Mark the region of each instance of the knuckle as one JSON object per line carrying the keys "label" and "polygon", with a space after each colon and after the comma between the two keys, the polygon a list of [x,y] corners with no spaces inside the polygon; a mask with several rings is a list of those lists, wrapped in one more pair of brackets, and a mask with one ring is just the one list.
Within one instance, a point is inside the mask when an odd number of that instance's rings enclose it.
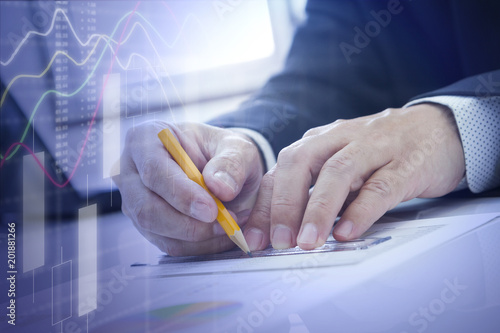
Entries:
{"label": "knuckle", "polygon": [[392,185],[390,181],[386,179],[380,178],[376,178],[378,179],[370,179],[366,182],[364,186],[364,190],[369,191],[377,195],[378,197],[385,198],[389,197],[392,193]]}
{"label": "knuckle", "polygon": [[332,123],[333,127],[344,126],[349,126],[350,122],[349,121],[345,119],[340,119],[340,118],[336,120]]}
{"label": "knuckle", "polygon": [[295,143],[290,146],[283,148],[278,155],[277,162],[278,167],[285,167],[296,164],[300,162],[308,159],[308,155],[307,150],[301,148],[300,141]]}
{"label": "knuckle", "polygon": [[235,138],[233,138],[231,137],[232,140],[236,140],[237,146],[238,146],[240,150],[247,151],[257,151],[257,147],[254,142],[246,137],[242,134],[236,133],[237,137]]}
{"label": "knuckle", "polygon": [[372,213],[373,215],[374,207],[374,203],[367,200],[356,200],[353,202],[353,206],[354,204],[356,209],[362,216],[370,216]]}
{"label": "knuckle", "polygon": [[350,155],[342,154],[337,154],[332,157],[325,162],[322,169],[325,171],[337,174],[340,173],[349,173],[354,170],[354,164],[353,159]]}
{"label": "knuckle", "polygon": [[363,122],[359,119],[357,118],[353,119],[339,119],[337,120],[333,123],[331,128],[334,129],[337,136],[347,138],[352,137],[352,135],[358,132],[359,132],[361,123]]}
{"label": "knuckle", "polygon": [[[170,199],[169,197],[170,202],[166,202],[169,206],[186,215],[191,215],[191,205],[193,201],[193,187],[198,185],[193,183],[191,188],[186,189],[184,184],[177,185],[174,180],[173,186],[170,186]],[[191,182],[190,180],[187,181]]]}
{"label": "knuckle", "polygon": [[155,158],[147,158],[143,163],[141,167],[141,178],[143,182],[148,188],[152,188],[156,183],[158,180],[158,176],[160,168],[159,160]]}
{"label": "knuckle", "polygon": [[297,207],[297,205],[295,201],[290,198],[285,196],[280,195],[275,198],[273,198],[272,205],[272,206],[276,208],[277,207],[286,209],[287,212],[289,209],[293,209]]}
{"label": "knuckle", "polygon": [[320,196],[316,196],[318,197],[311,198],[309,204],[312,209],[316,211],[320,211],[329,212],[331,211],[332,207],[331,203],[325,198]]}
{"label": "knuckle", "polygon": [[323,132],[322,127],[316,127],[308,130],[304,133],[303,138],[311,137],[312,136],[316,136],[322,133]]}
{"label": "knuckle", "polygon": [[268,220],[270,215],[270,212],[267,207],[263,207],[259,205],[260,206],[255,206],[252,211],[252,216],[254,219],[257,218],[260,220]]}
{"label": "knuckle", "polygon": [[148,206],[152,206],[151,205],[147,205],[141,200],[134,205],[134,206],[131,211],[132,215],[135,216],[135,219],[137,223],[142,229],[147,230],[151,230],[151,217],[153,208]]}
{"label": "knuckle", "polygon": [[262,177],[260,185],[261,190],[266,191],[271,191],[273,190],[274,180],[274,174],[269,172]]}
{"label": "knuckle", "polygon": [[197,223],[193,223],[188,222],[184,223],[183,232],[183,240],[191,242],[196,242],[201,241],[205,239],[204,234],[203,232],[200,232],[200,228],[198,227],[202,227]]}
{"label": "knuckle", "polygon": [[246,173],[246,165],[242,160],[240,154],[232,154],[230,155],[226,155],[220,156],[219,162],[226,167],[225,168],[230,175],[236,180],[244,180]]}

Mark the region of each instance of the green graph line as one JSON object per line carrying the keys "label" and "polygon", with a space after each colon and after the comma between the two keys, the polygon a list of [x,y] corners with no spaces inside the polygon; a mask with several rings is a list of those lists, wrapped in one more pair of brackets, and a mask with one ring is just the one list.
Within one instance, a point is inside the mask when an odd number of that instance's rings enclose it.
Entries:
{"label": "green graph line", "polygon": [[[40,98],[34,108],[30,117],[27,125],[19,142],[23,143],[25,139],[29,129],[33,121],[35,115],[39,107],[43,101],[46,96],[52,93],[56,94],[63,97],[71,97],[75,95],[83,89],[87,84],[90,80],[107,50],[107,48],[115,34],[118,28],[122,21],[128,17],[132,12],[130,11],[121,18],[115,26],[97,62],[95,66],[87,78],[78,89],[71,93],[67,94],[61,92],[56,90],[49,90],[44,93]],[[9,160],[19,150],[21,146],[17,146],[7,157],[6,160]],[[0,158],[4,158],[2,154],[0,154]]]}
{"label": "green graph line", "polygon": [[[34,108],[21,138],[19,142],[23,143],[25,139],[33,121],[35,115],[39,107],[47,95],[53,93],[62,97],[71,97],[79,93],[87,84],[91,78],[94,74],[102,59],[118,28],[122,21],[128,17],[131,13],[133,12],[129,11],[118,21],[113,30],[100,56],[91,72],[81,86],[71,93],[67,94],[56,90],[49,90],[42,94],[40,98]],[[168,42],[164,40],[162,36],[156,28],[139,12],[135,12],[136,15],[139,16],[168,47],[173,47]],[[21,147],[22,146],[18,146],[7,156],[6,160],[8,160],[14,156]],[[3,158],[3,154],[0,153],[0,159]]]}

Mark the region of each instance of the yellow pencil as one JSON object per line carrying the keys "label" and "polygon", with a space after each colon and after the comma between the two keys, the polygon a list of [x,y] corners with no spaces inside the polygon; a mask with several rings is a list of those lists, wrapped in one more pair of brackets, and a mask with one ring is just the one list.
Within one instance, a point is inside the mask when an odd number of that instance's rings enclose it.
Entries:
{"label": "yellow pencil", "polygon": [[217,204],[218,210],[217,220],[226,233],[235,244],[246,253],[251,256],[251,253],[241,230],[237,224],[219,199],[215,197],[207,187],[205,183],[202,175],[178,141],[169,129],[165,129],[158,133],[158,135],[163,144],[172,157],[191,180],[195,182],[201,186],[210,194]]}

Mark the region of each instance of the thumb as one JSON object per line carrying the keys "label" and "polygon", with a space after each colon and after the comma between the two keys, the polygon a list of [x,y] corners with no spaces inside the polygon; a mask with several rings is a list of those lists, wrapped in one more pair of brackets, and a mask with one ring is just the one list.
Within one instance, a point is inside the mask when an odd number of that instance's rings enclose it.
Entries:
{"label": "thumb", "polygon": [[207,186],[217,198],[223,201],[232,201],[248,184],[252,188],[257,189],[263,172],[263,167],[261,157],[258,149],[251,139],[242,134],[225,129],[220,132],[218,138],[214,138],[217,142],[212,156],[205,166],[203,172],[203,176]]}

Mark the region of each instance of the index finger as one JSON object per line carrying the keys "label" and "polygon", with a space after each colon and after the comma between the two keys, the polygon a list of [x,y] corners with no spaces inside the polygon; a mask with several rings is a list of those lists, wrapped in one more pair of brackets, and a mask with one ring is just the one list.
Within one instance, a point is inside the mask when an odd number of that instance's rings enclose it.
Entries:
{"label": "index finger", "polygon": [[265,174],[261,181],[257,198],[254,206],[249,217],[248,222],[245,228],[244,233],[245,238],[251,251],[261,250],[267,247],[269,243],[270,215],[271,213],[271,204],[273,189],[275,166]]}
{"label": "index finger", "polygon": [[318,177],[316,184],[308,203],[302,224],[298,239],[298,245],[303,249],[309,250],[317,247],[323,245],[329,235],[336,218],[349,193],[358,190],[362,185],[367,177],[374,171],[387,163],[387,155],[374,149],[358,143],[351,143],[328,159],[323,166]]}
{"label": "index finger", "polygon": [[127,135],[127,143],[129,152],[132,159],[144,185],[157,194],[177,210],[184,214],[205,222],[210,222],[214,221],[217,215],[217,207],[214,201],[208,193],[201,186],[190,180],[175,161],[170,156],[156,135],[164,127],[158,126],[152,126],[150,127],[137,127],[131,135]]}
{"label": "index finger", "polygon": [[344,142],[343,140],[334,141],[321,135],[317,135],[303,138],[280,152],[274,175],[274,182],[272,198],[271,223],[271,242],[274,248],[279,249],[289,248],[296,245],[297,234],[302,221],[309,197],[309,189],[325,161],[343,146]]}

